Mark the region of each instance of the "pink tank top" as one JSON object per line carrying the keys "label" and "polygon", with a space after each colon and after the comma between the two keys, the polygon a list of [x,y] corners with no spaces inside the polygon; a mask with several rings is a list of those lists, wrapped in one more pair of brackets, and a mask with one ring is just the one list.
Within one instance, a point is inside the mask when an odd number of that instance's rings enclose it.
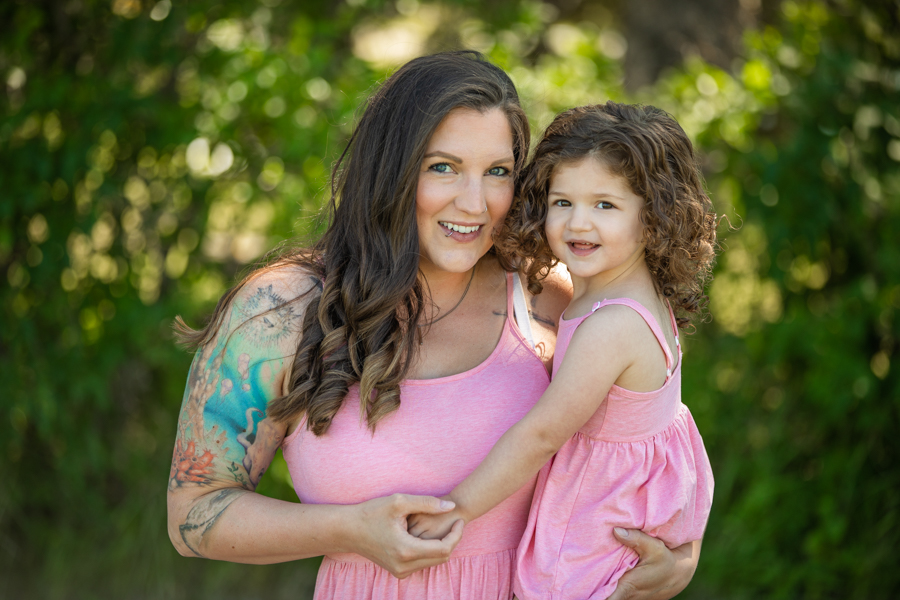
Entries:
{"label": "pink tank top", "polygon": [[[507,318],[498,344],[485,362],[463,373],[431,380],[406,380],[401,386],[401,406],[379,422],[374,434],[360,421],[358,387],[353,385],[327,433],[317,438],[302,423],[283,443],[283,451],[296,492],[303,503],[352,504],[396,493],[442,496],[449,492],[478,466],[504,432],[526,414],[549,385],[549,377],[541,361],[524,338],[514,320],[512,274],[507,277]],[[338,554],[324,557],[317,581],[316,598],[510,598],[516,548],[525,528],[534,488],[534,479],[497,507],[467,525],[462,539],[447,563],[418,572],[401,581],[357,554]]]}
{"label": "pink tank top", "polygon": [[657,339],[664,354],[667,372],[664,385],[654,392],[634,392],[613,384],[606,400],[579,431],[601,440],[613,442],[630,442],[649,438],[665,428],[673,421],[681,405],[681,350],[676,321],[670,308],[669,325],[673,332],[678,353],[677,363],[671,352],[662,329],[652,313],[638,302],[628,298],[614,298],[595,303],[590,313],[574,319],[561,318],[552,370],[554,377],[561,365],[570,342],[578,326],[598,309],[610,305],[624,305],[641,315]]}

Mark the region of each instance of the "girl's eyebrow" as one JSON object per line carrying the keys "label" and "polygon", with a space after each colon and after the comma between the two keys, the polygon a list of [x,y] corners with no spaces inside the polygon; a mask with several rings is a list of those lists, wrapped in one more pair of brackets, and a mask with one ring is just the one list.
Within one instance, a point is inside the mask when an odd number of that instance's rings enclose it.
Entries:
{"label": "girl's eyebrow", "polygon": [[[618,200],[622,200],[624,199],[614,194],[606,193],[599,193],[591,195],[594,199],[609,198]],[[553,190],[551,189],[548,193],[548,195],[557,195],[564,196],[571,195],[561,191]]]}

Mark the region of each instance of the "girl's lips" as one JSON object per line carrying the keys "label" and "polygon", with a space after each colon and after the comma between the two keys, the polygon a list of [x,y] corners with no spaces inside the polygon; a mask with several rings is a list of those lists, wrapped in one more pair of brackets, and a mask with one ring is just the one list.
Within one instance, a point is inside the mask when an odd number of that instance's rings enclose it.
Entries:
{"label": "girl's lips", "polygon": [[[469,242],[478,238],[484,229],[483,225],[479,226],[475,231],[464,233],[451,229],[442,223],[438,223],[441,230],[444,234],[445,237],[448,237],[459,242]],[[472,226],[465,226],[471,229]]]}
{"label": "girl's lips", "polygon": [[576,242],[567,242],[567,245],[572,253],[577,256],[587,256],[594,252],[600,245],[584,242],[574,241]]}

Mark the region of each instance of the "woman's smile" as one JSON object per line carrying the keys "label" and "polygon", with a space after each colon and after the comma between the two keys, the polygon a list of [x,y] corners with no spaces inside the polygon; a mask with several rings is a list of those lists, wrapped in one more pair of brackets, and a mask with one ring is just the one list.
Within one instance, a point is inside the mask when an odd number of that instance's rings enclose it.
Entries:
{"label": "woman's smile", "polygon": [[443,221],[439,221],[439,225],[447,232],[445,236],[460,242],[469,242],[475,240],[481,233],[484,228],[482,224],[462,224]]}

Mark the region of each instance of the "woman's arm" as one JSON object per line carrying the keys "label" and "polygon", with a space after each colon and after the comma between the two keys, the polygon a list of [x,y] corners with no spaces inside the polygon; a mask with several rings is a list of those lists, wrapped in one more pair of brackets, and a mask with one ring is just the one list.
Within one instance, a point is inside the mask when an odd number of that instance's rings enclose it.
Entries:
{"label": "woman's arm", "polygon": [[[613,310],[603,309],[582,324],[574,335],[561,368],[544,394],[533,408],[504,434],[476,470],[457,486],[448,496],[458,506],[455,510],[439,517],[413,517],[410,521],[410,532],[414,535],[433,538],[443,536],[455,519],[462,519],[467,522],[480,516],[522,487],[596,411],[611,387],[632,362],[635,350],[629,342],[617,340],[629,340],[636,321],[617,307],[608,307]],[[597,344],[595,340],[616,340],[616,343]]]}
{"label": "woman's arm", "polygon": [[168,531],[174,546],[183,556],[196,556],[247,563],[270,563],[340,552],[356,552],[402,577],[420,568],[444,562],[462,534],[460,526],[443,540],[421,541],[406,534],[406,517],[410,512],[446,512],[436,498],[397,495],[350,506],[308,505],[280,501],[255,494],[255,489],[286,433],[286,425],[274,422],[266,416],[267,402],[281,394],[287,364],[296,350],[305,299],[284,305],[284,300],[313,287],[313,280],[278,270],[250,280],[234,298],[215,337],[198,352],[192,366],[178,423],[178,431],[168,487]]}

